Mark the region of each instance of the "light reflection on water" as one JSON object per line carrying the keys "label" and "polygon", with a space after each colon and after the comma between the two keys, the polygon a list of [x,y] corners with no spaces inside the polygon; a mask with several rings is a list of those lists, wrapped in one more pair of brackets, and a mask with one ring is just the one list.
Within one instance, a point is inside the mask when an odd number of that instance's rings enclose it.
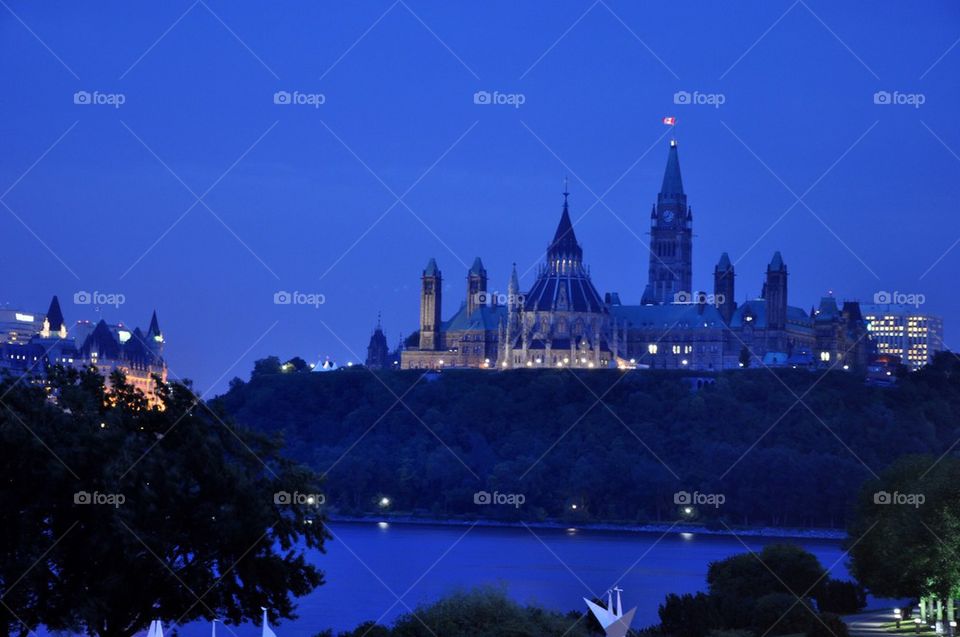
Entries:
{"label": "light reflection on water", "polygon": [[[747,550],[760,551],[765,545],[782,541],[800,544],[815,554],[834,577],[849,578],[839,540],[756,538],[687,533],[632,533],[563,528],[553,529],[414,524],[374,522],[334,522],[330,527],[334,540],[326,544],[327,553],[312,552],[310,557],[324,571],[326,584],[299,601],[299,619],[273,627],[279,637],[310,637],[329,627],[337,631],[351,629],[369,619],[388,623],[419,604],[435,600],[451,591],[483,585],[502,585],[517,602],[538,604],[560,612],[584,611],[582,597],[601,596],[617,581],[622,588],[624,605],[637,606],[635,629],[657,623],[657,608],[667,594],[703,591],[709,563]],[[220,626],[217,637],[260,637],[259,625]],[[195,622],[178,628],[179,637],[210,637],[210,626],[208,622]]]}
{"label": "light reflection on water", "polygon": [[[582,610],[582,597],[602,594],[618,580],[624,591],[624,603],[638,606],[635,628],[657,623],[657,608],[667,594],[703,591],[708,563],[747,550],[735,537],[686,533],[635,533],[598,531],[573,528],[561,529],[443,526],[379,522],[331,524],[334,539],[316,561],[325,571],[327,584],[300,601],[300,619],[280,626],[278,637],[310,637],[327,626],[342,631],[374,618],[388,623],[409,608],[438,598],[449,591],[488,584],[505,586],[509,595],[520,603],[536,603],[558,611]],[[742,536],[742,541],[754,552],[780,540],[798,543],[812,551],[835,577],[848,578],[839,541],[810,539],[786,540]],[[401,604],[390,591],[403,598]]]}

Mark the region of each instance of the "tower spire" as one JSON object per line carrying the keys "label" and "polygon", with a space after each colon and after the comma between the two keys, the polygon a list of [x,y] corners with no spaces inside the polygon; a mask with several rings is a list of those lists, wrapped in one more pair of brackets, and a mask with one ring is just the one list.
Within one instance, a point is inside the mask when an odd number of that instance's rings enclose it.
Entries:
{"label": "tower spire", "polygon": [[680,169],[676,139],[670,141],[667,165],[666,166],[660,194],[663,196],[680,195],[684,194]]}
{"label": "tower spire", "polygon": [[579,265],[582,259],[582,252],[575,235],[573,225],[570,217],[569,210],[567,185],[565,179],[565,189],[563,193],[564,198],[561,216],[554,238],[548,248],[548,262],[554,265],[561,261],[566,261],[570,263]]}

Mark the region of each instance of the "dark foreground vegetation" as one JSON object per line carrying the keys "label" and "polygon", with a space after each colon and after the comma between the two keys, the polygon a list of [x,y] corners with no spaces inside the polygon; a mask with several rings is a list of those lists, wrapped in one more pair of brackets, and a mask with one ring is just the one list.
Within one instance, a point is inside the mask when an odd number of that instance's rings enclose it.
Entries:
{"label": "dark foreground vegetation", "polygon": [[111,376],[112,392],[97,371],[51,370],[46,388],[28,384],[26,379],[0,379],[0,582],[0,636],[30,634],[39,625],[73,634],[125,637],[144,631],[154,618],[168,625],[217,616],[228,622],[260,621],[262,605],[270,608],[271,620],[294,617],[295,600],[324,582],[320,569],[304,560],[304,548],[322,548],[327,536],[320,508],[290,494],[319,493],[318,476],[280,456],[278,445],[261,434],[244,430],[199,401],[188,385],[173,383],[158,387],[159,403],[150,403],[118,373]]}
{"label": "dark foreground vegetation", "polygon": [[[926,369],[901,378],[894,388],[869,387],[855,374],[837,371],[823,375],[806,371],[754,369],[719,373],[714,383],[694,392],[682,373],[607,370],[510,372],[450,371],[425,376],[418,371],[376,373],[359,367],[331,373],[284,372],[276,359],[261,360],[248,383],[235,378],[228,393],[214,401],[246,426],[283,436],[289,453],[326,475],[327,502],[332,512],[347,515],[392,511],[433,517],[478,516],[505,520],[645,523],[687,518],[708,524],[843,527],[859,485],[902,455],[912,453],[943,454],[960,435],[960,361],[947,353]],[[724,503],[679,507],[675,493],[721,494]],[[523,504],[475,504],[478,491],[523,495]]]}

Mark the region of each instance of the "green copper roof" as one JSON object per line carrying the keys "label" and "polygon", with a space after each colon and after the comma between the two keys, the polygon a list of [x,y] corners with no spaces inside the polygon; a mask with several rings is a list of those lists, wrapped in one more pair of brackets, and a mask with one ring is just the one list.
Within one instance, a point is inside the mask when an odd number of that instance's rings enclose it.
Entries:
{"label": "green copper roof", "polygon": [[820,305],[817,312],[816,319],[819,320],[830,320],[839,315],[840,310],[835,298],[831,296],[821,297]]}
{"label": "green copper roof", "polygon": [[715,306],[708,304],[701,308],[698,304],[664,304],[660,305],[614,305],[610,307],[611,314],[619,321],[625,322],[631,327],[645,327],[665,329],[679,328],[708,327],[722,328],[724,324],[721,316]]}
{"label": "green copper roof", "polygon": [[732,269],[732,265],[728,255],[725,251],[721,256],[716,268],[720,271],[726,271]]}
{"label": "green copper roof", "polygon": [[425,270],[423,271],[424,276],[439,276],[439,270],[436,262],[434,258],[431,258],[428,263]]}
{"label": "green copper roof", "polygon": [[485,270],[482,263],[480,257],[476,257],[469,271],[469,274],[481,276],[485,274]]}
{"label": "green copper roof", "polygon": [[785,266],[780,252],[776,251],[768,267],[768,270],[775,271],[781,271],[785,270]]}
{"label": "green copper roof", "polygon": [[467,314],[467,307],[464,303],[455,315],[443,324],[442,331],[483,330],[498,330],[501,318],[506,318],[507,308],[503,305],[494,306],[482,305],[475,308],[472,314]]}

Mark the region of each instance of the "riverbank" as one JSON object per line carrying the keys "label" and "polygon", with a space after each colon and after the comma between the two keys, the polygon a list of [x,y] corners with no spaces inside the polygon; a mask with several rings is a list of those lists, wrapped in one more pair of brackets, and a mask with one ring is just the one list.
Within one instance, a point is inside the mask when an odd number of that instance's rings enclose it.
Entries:
{"label": "riverbank", "polygon": [[498,528],[522,528],[556,530],[568,530],[648,534],[693,534],[735,537],[763,537],[767,538],[841,540],[847,539],[847,535],[844,531],[835,529],[813,529],[770,527],[745,527],[713,528],[692,524],[668,524],[664,523],[636,525],[622,524],[595,524],[573,525],[566,523],[553,521],[531,522],[518,522],[481,519],[476,520],[429,518],[413,516],[390,515],[368,516],[347,516],[331,515],[328,519],[332,522],[360,523],[365,522],[386,522],[392,524],[463,527],[476,526]]}

